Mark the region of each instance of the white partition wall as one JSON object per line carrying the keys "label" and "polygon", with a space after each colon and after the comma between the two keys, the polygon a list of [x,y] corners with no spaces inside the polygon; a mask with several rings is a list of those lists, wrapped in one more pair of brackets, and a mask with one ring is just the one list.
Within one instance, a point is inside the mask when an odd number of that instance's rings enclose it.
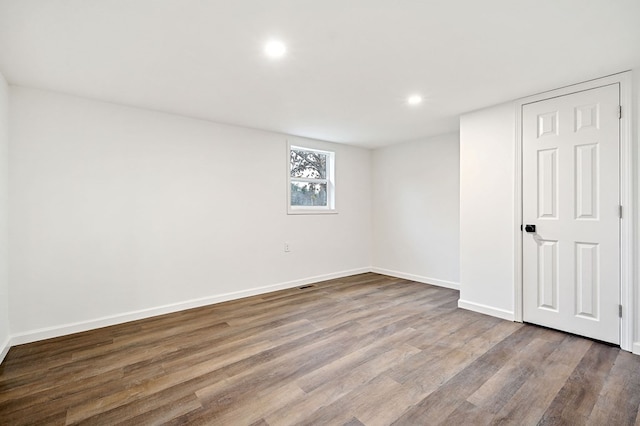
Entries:
{"label": "white partition wall", "polygon": [[516,226],[514,222],[515,118],[514,107],[511,102],[463,115],[460,122],[460,295],[459,306],[465,308],[510,320],[514,320],[514,239]]}
{"label": "white partition wall", "polygon": [[[522,318],[516,300],[520,276],[516,256],[521,256],[517,248],[520,223],[516,220],[517,204],[519,172],[515,167],[519,157],[516,147],[516,107],[519,103],[515,101],[464,114],[460,120],[460,307],[512,320]],[[634,199],[623,209],[632,217],[634,261],[632,291],[635,298],[635,308],[623,312],[623,319],[634,329],[632,351],[640,355],[640,317],[636,308],[640,305],[639,271],[640,255],[637,244],[640,239],[638,200],[640,196],[640,183],[638,173],[640,158],[638,125],[640,118],[638,103],[640,96],[640,70],[634,69],[632,103],[622,111],[623,117],[632,117],[631,147],[633,151],[631,169]],[[624,349],[630,349],[630,345],[624,344]],[[536,96],[544,99],[544,93]]]}

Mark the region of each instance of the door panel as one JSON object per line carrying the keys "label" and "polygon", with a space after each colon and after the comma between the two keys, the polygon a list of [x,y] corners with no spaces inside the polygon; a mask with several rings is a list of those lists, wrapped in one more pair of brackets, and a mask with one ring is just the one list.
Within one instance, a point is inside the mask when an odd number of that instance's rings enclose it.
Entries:
{"label": "door panel", "polygon": [[538,307],[544,309],[550,310],[558,312],[558,250],[557,241],[551,241],[539,240],[538,243],[538,299]]}
{"label": "door panel", "polygon": [[557,219],[558,191],[558,157],[557,148],[552,149],[538,150],[538,185],[537,189],[538,195],[538,218]]}
{"label": "door panel", "polygon": [[619,85],[615,84],[524,105],[522,119],[523,143],[523,223],[536,225],[536,232],[523,234],[523,317],[526,321],[614,343],[619,343],[619,237],[619,121],[617,113],[619,102]]}
{"label": "door panel", "polygon": [[576,167],[576,219],[597,219],[598,201],[598,167],[599,163],[598,152],[598,144],[586,144],[575,147],[576,153],[576,157],[575,161]]}
{"label": "door panel", "polygon": [[576,315],[586,318],[598,319],[599,295],[599,273],[598,269],[599,263],[599,245],[587,243],[576,243]]}

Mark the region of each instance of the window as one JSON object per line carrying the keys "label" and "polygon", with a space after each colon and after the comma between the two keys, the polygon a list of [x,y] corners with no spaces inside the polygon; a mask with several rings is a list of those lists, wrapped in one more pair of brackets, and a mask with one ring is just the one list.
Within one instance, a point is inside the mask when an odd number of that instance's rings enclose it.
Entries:
{"label": "window", "polygon": [[320,150],[290,145],[289,150],[288,199],[288,214],[303,214],[336,213],[335,204],[334,163],[335,156],[334,152]]}

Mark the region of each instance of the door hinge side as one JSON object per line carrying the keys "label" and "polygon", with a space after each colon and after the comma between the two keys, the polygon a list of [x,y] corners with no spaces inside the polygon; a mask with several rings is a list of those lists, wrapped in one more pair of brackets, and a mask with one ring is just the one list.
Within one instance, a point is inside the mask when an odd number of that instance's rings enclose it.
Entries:
{"label": "door hinge side", "polygon": [[619,311],[618,309],[619,318],[622,318],[622,313],[623,309],[622,305],[619,305]]}
{"label": "door hinge side", "polygon": [[622,117],[622,107],[620,104],[618,107],[618,118],[621,119]]}

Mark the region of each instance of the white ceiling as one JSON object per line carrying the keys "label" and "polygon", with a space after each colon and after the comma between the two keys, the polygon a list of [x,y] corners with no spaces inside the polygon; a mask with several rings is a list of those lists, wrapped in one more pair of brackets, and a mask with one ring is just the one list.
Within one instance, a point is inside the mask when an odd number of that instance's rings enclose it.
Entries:
{"label": "white ceiling", "polygon": [[[640,0],[218,0],[0,0],[0,70],[10,83],[66,93],[221,122],[370,147],[423,138],[457,130],[459,114],[486,106],[640,66]],[[268,60],[261,51],[265,42],[275,36],[288,44],[288,55],[279,61]],[[418,92],[426,99],[419,107],[407,106],[406,96]]]}

